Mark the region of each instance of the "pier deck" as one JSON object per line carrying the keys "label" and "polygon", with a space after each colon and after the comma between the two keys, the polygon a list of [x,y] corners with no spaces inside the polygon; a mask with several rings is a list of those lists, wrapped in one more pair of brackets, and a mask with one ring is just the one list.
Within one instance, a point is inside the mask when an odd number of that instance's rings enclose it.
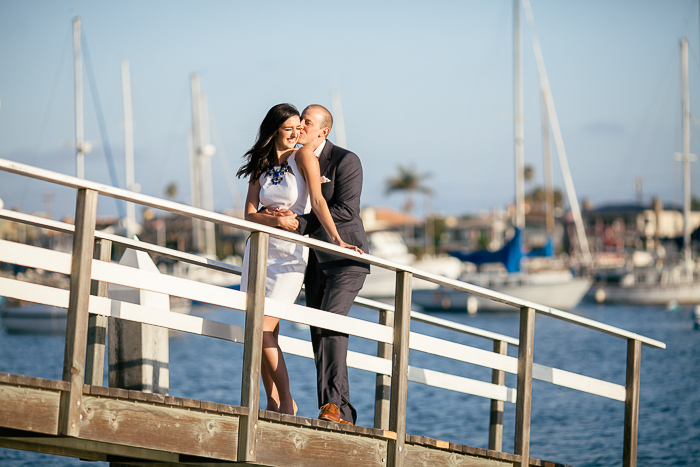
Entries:
{"label": "pier deck", "polygon": [[[0,239],[0,262],[70,276],[70,290],[0,277],[0,296],[66,309],[66,332],[61,381],[0,373],[0,447],[135,465],[214,465],[243,463],[270,466],[492,466],[559,465],[529,457],[533,379],[624,403],[622,467],[636,467],[641,357],[642,346],[663,350],[665,343],[566,312],[366,254],[362,255],[310,238],[185,205],[0,159],[0,170],[77,189],[75,225],[0,209],[0,218],[74,236],[71,253]],[[356,336],[376,343],[376,354],[348,352],[348,366],[376,374],[374,428],[344,425],[300,417],[285,416],[258,410],[264,315]],[[107,332],[116,322],[129,322],[224,340],[243,347],[240,407],[102,386]],[[112,262],[112,244],[238,275],[240,268],[164,247],[96,231],[97,199],[102,195],[250,232],[250,258],[247,293]],[[264,296],[266,270],[267,242],[271,236],[396,272],[396,286],[393,306],[358,298],[354,303],[379,312],[377,322],[324,312],[294,304],[284,304]],[[627,351],[619,353],[626,361],[624,385],[535,363],[535,315],[546,316],[627,341]],[[408,382],[490,399],[488,450],[406,434]],[[506,304],[520,312],[519,337],[506,336],[418,313],[410,309],[413,278]],[[243,327],[176,313],[152,303],[135,304],[107,292],[112,285],[219,306],[246,313]],[[491,382],[408,364],[411,351],[429,354],[460,364],[472,364],[491,369]],[[491,341],[492,351],[410,330],[412,320]],[[515,404],[514,453],[503,453],[503,416],[505,403]],[[313,359],[310,342],[279,335],[282,352]],[[515,388],[506,386],[506,373],[517,376]],[[508,355],[509,346],[517,347],[517,357]],[[460,416],[458,407],[450,407],[451,416]]]}
{"label": "pier deck", "polygon": [[[80,418],[80,435],[76,437],[57,436],[61,392],[69,391],[69,382],[0,373],[0,447],[74,457],[91,461],[103,461],[151,466],[180,465],[195,466],[237,464],[239,417],[247,413],[247,408],[184,398],[84,384]],[[260,410],[256,435],[257,465],[290,467],[301,466],[387,466],[387,442],[396,438],[396,433],[381,429],[348,425]],[[406,434],[404,466],[452,465],[456,466],[497,467],[513,466],[520,461],[520,456]],[[563,465],[530,458],[530,466],[558,467]]]}

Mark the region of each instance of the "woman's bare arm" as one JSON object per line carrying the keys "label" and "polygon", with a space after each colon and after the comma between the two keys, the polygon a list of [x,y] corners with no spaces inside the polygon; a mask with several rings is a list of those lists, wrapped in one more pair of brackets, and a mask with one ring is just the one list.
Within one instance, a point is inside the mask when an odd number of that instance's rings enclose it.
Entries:
{"label": "woman's bare arm", "polygon": [[309,189],[311,206],[318,219],[328,234],[332,242],[337,245],[343,247],[362,253],[362,250],[355,246],[346,243],[341,239],[321,191],[321,182],[319,162],[314,153],[309,148],[303,147],[296,152],[296,161],[302,176],[306,182]]}
{"label": "woman's bare arm", "polygon": [[249,183],[248,188],[244,212],[245,212],[245,220],[254,222],[269,226],[292,231],[298,229],[298,222],[295,214],[283,216],[276,216],[268,214],[264,212],[258,212],[260,188],[260,183],[257,179],[254,183]]}

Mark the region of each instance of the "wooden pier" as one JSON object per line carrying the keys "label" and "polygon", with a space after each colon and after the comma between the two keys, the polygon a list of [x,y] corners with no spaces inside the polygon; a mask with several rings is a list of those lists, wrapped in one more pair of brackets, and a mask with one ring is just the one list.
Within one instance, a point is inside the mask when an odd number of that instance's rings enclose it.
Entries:
{"label": "wooden pier", "polygon": [[[530,458],[530,409],[533,379],[620,401],[625,405],[623,467],[636,466],[641,345],[665,349],[664,343],[578,316],[367,255],[362,255],[314,240],[212,212],[0,159],[0,170],[77,189],[75,226],[0,209],[1,218],[73,234],[73,254],[0,240],[0,262],[71,275],[70,291],[0,277],[0,295],[68,309],[63,375],[60,381],[0,373],[0,447],[134,465],[203,465],[242,464],[276,466],[486,466],[560,465]],[[374,427],[351,426],[258,410],[263,313],[307,325],[339,331],[378,342],[376,356],[349,351],[348,366],[377,374]],[[106,322],[108,317],[148,324],[243,344],[241,404],[235,406],[102,386]],[[115,244],[237,274],[240,269],[201,257],[95,231],[95,217],[98,197],[107,196],[249,231],[251,235],[251,263],[247,293],[110,263],[108,251]],[[344,317],[296,305],[285,305],[263,297],[268,236],[272,235],[397,272],[395,304],[387,305],[359,298],[355,303],[378,311],[377,322]],[[627,340],[625,386],[533,363],[535,314],[542,314]],[[409,381],[490,399],[489,450],[476,448],[406,433],[406,400]],[[505,303],[520,310],[519,338],[499,335],[411,311],[411,284],[414,277]],[[245,327],[240,327],[111,299],[106,295],[106,284],[115,284],[245,311]],[[482,381],[408,365],[409,351],[423,352],[492,369],[492,381]],[[493,341],[492,352],[411,331],[411,321],[419,321]],[[515,453],[502,453],[504,403],[515,403]],[[286,353],[312,358],[310,342],[280,336],[280,345]],[[505,372],[517,375],[517,388],[505,386]],[[518,346],[518,357],[507,356],[508,345]]]}
{"label": "wooden pier", "polygon": [[[104,461],[135,465],[224,465],[237,463],[238,434],[242,419],[249,412],[245,408],[209,402],[99,386],[83,385],[78,437],[57,436],[61,394],[70,390],[67,382],[0,373],[0,417],[3,427],[0,431],[0,447],[76,457],[92,461]],[[259,410],[255,436],[256,456],[255,465],[290,467],[295,466],[386,466],[389,443],[395,440],[396,433],[380,429],[349,425]],[[406,434],[404,445],[404,466],[464,465],[484,467],[510,466],[521,460],[519,456]],[[554,467],[562,465],[530,459],[530,465]]]}

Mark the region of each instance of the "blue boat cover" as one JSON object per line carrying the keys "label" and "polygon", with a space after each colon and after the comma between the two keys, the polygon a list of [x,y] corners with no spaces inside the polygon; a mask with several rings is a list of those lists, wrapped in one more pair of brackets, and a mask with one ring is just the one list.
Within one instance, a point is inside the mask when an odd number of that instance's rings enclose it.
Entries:
{"label": "blue boat cover", "polygon": [[512,239],[508,241],[502,249],[493,252],[486,250],[482,250],[470,253],[464,253],[458,251],[450,252],[450,255],[464,261],[470,262],[476,264],[494,263],[499,262],[503,264],[508,272],[519,272],[521,268],[521,261],[524,255],[522,250],[522,234],[521,230],[516,228],[515,233]]}

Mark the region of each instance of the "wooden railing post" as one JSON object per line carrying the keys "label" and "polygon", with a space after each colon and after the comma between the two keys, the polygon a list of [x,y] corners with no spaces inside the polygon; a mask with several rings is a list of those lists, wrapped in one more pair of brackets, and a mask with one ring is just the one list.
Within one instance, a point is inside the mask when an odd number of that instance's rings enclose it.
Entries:
{"label": "wooden railing post", "polygon": [[641,355],[641,341],[629,338],[627,347],[626,392],[624,426],[623,467],[636,467],[637,461],[638,419],[639,411],[640,377]]}
{"label": "wooden railing post", "polygon": [[250,237],[249,271],[246,296],[246,310],[244,348],[241,393],[241,406],[248,408],[248,414],[240,417],[239,428],[237,461],[254,463],[256,459],[255,447],[258,418],[261,364],[266,273],[267,265],[268,241],[269,235],[262,232],[253,232]]}
{"label": "wooden railing post", "polygon": [[[87,350],[86,361],[85,380],[85,384],[102,386],[103,382],[105,347],[108,318],[102,315],[89,314],[88,323]],[[99,260],[109,262],[111,258],[112,241],[104,239],[96,239],[93,258]],[[91,295],[103,297],[108,297],[109,283],[96,281],[92,281],[91,290]]]}
{"label": "wooden railing post", "polygon": [[93,254],[98,192],[86,189],[79,189],[77,194],[75,224],[71,264],[69,304],[68,308],[63,373],[63,380],[70,383],[69,391],[61,393],[58,426],[58,435],[78,437],[80,430],[79,425],[85,367],[85,358],[87,335],[88,314],[91,279],[91,265]]}
{"label": "wooden railing post", "polygon": [[520,455],[520,462],[515,464],[518,467],[525,467],[529,465],[531,405],[534,337],[535,310],[528,307],[521,307],[520,316],[519,344],[518,361],[515,437],[514,454]]}
{"label": "wooden railing post", "polygon": [[[489,436],[489,450],[502,451],[503,435],[503,425],[504,401],[492,399],[491,404]],[[492,383],[502,386],[505,386],[505,371],[493,369],[492,372]],[[494,343],[494,352],[503,355],[507,355],[507,350],[508,346],[507,342],[495,340]]]}
{"label": "wooden railing post", "polygon": [[388,467],[401,467],[403,464],[406,429],[406,418],[408,375],[409,348],[412,274],[404,271],[397,271],[396,278],[395,309],[392,354],[392,367],[389,424],[389,430],[396,433],[396,440],[390,440],[388,444]]}
{"label": "wooden railing post", "polygon": [[[391,386],[391,376],[377,373],[376,378],[375,403],[374,422],[374,427],[385,430],[389,430],[389,422]],[[377,356],[381,358],[388,359],[392,358],[392,345],[382,342],[378,342],[377,351]],[[379,324],[393,326],[394,316],[394,312],[383,310],[379,314]]]}

